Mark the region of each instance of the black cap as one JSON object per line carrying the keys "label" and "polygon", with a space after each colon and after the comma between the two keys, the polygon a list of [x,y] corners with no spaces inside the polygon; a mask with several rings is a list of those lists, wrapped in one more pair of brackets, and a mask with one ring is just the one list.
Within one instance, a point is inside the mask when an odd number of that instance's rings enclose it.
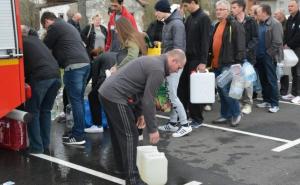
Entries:
{"label": "black cap", "polygon": [[155,5],[155,7],[154,7],[156,11],[158,11],[166,13],[170,13],[171,8],[170,7],[169,1],[167,0],[159,0]]}

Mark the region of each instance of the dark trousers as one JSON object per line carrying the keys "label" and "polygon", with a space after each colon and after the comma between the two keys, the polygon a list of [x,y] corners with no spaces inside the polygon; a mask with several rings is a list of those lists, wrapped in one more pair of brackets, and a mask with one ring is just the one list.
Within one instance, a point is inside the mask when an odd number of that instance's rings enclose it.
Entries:
{"label": "dark trousers", "polygon": [[283,75],[280,79],[280,87],[281,85],[280,90],[280,94],[282,95],[286,95],[288,94],[289,86],[289,76],[287,75]]}
{"label": "dark trousers", "polygon": [[31,152],[43,153],[43,151],[49,148],[50,141],[51,121],[51,111],[58,91],[61,85],[61,81],[57,77],[52,79],[36,81],[33,81],[29,83],[31,87],[32,91],[32,96],[25,104],[25,110],[33,115],[33,119],[28,124],[28,133],[30,144],[29,148]]}
{"label": "dark trousers", "polygon": [[88,95],[89,104],[92,116],[92,118],[93,124],[98,126],[102,126],[102,109],[100,101],[98,97],[98,89],[92,89]]}
{"label": "dark trousers", "polygon": [[203,114],[202,116],[203,108],[203,104],[192,104],[190,101],[190,74],[193,69],[187,63],[184,68],[179,81],[178,90],[177,89],[178,96],[183,105],[185,110],[188,111],[187,116],[194,120],[195,121],[201,123],[203,122]]}
{"label": "dark trousers", "polygon": [[141,185],[145,184],[141,181],[139,174],[136,164],[136,160],[138,141],[138,131],[136,125],[136,121],[134,113],[132,109],[127,105],[117,104],[110,101],[99,95],[99,99],[100,99],[107,117],[111,135],[111,139],[116,163],[121,164],[124,171],[126,175],[126,185]]}
{"label": "dark trousers", "polygon": [[292,73],[292,90],[291,94],[295,96],[300,96],[300,62],[299,64],[300,56],[300,48],[295,49],[294,51],[296,54],[298,58],[298,62],[296,66],[292,67],[291,71]]}
{"label": "dark trousers", "polygon": [[263,101],[271,104],[271,106],[277,106],[279,105],[278,101],[279,101],[278,85],[277,80],[276,69],[277,63],[273,61],[273,60],[270,56],[266,54],[266,55],[257,58],[257,67],[262,88],[262,93]]}

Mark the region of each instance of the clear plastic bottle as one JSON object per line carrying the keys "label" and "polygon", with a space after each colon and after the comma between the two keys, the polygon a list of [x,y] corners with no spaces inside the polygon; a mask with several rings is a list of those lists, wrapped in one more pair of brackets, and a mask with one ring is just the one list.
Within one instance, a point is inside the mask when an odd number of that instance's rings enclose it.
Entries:
{"label": "clear plastic bottle", "polygon": [[74,123],[73,115],[72,112],[72,108],[70,104],[69,103],[66,107],[66,126],[69,130],[70,129],[73,127]]}

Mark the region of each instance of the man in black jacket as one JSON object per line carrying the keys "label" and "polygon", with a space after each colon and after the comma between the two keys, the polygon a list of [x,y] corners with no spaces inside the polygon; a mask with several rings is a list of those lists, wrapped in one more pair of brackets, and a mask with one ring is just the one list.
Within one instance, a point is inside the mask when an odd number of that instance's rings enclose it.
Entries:
{"label": "man in black jacket", "polygon": [[[255,65],[256,59],[256,48],[258,41],[258,32],[257,34],[258,29],[257,24],[255,20],[249,16],[246,15],[245,11],[246,5],[245,0],[235,0],[231,2],[232,14],[238,22],[240,22],[244,27],[245,32],[246,36],[246,52],[247,60],[253,65]],[[249,114],[252,112],[253,98],[252,100],[253,92],[253,84],[248,84],[248,87],[245,87],[245,88],[242,99],[243,107],[241,111],[245,114]]]}
{"label": "man in black jacket", "polygon": [[[219,22],[216,24],[211,45],[211,51],[210,49],[211,59],[211,65],[217,77],[225,70],[232,66],[230,65],[242,63],[246,56],[245,31],[242,24],[239,23],[229,15],[230,13],[230,3],[225,0],[221,0],[216,3],[216,16]],[[212,121],[216,124],[227,123],[229,122],[232,126],[237,126],[241,119],[239,101],[230,97],[229,96],[230,83],[222,88],[218,87],[218,91],[221,101],[221,117],[214,121]]]}
{"label": "man in black jacket", "polygon": [[51,49],[54,56],[57,60],[60,67],[64,69],[64,74],[63,78],[68,97],[71,103],[74,120],[74,125],[71,133],[63,136],[63,143],[68,144],[85,144],[84,133],[85,122],[84,115],[84,93],[87,79],[89,74],[90,68],[90,63],[89,58],[81,39],[80,35],[76,29],[71,25],[62,20],[57,18],[52,12],[44,12],[41,18],[41,23],[47,31],[47,35],[44,39],[44,43]]}
{"label": "man in black jacket", "polygon": [[[290,0],[289,5],[288,3],[288,8],[290,15],[287,21],[286,28],[284,35],[284,47],[287,48],[291,48],[295,52],[298,57],[299,60],[300,58],[300,20],[299,5],[297,1],[295,0]],[[284,99],[290,100],[294,103],[300,104],[300,63],[298,62],[296,66],[292,67],[292,78],[293,76],[292,85],[292,93],[286,96],[283,96]]]}
{"label": "man in black jacket", "polygon": [[189,84],[190,78],[190,73],[193,71],[199,70],[200,72],[204,72],[206,67],[209,45],[209,35],[211,26],[211,22],[209,17],[203,11],[200,7],[198,0],[182,0],[183,5],[185,10],[192,14],[186,19],[185,25],[186,33],[186,49],[187,63],[184,68],[180,80],[178,90],[179,97],[184,105],[185,109],[189,111],[189,116],[192,120],[191,125],[197,128],[202,124],[203,120],[202,112],[203,110],[203,105],[199,104],[192,104],[190,101],[190,88]]}
{"label": "man in black jacket", "polygon": [[73,13],[70,18],[67,22],[74,26],[78,31],[79,33],[81,32],[81,28],[79,23],[82,17],[82,15],[78,12],[74,13]]}
{"label": "man in black jacket", "polygon": [[33,119],[28,125],[28,134],[30,143],[29,148],[30,153],[41,153],[49,151],[50,138],[51,122],[51,112],[58,90],[61,85],[59,69],[57,62],[49,50],[37,36],[30,35],[31,31],[30,31],[29,27],[22,25],[23,45],[24,57],[25,79],[26,83],[30,84],[32,91],[32,96],[25,104],[25,109],[33,115]]}

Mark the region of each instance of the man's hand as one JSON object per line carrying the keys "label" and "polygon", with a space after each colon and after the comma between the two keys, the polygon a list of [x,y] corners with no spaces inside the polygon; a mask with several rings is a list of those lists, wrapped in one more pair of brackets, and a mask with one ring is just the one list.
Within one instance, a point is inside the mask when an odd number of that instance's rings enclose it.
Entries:
{"label": "man's hand", "polygon": [[159,139],[160,139],[159,132],[157,131],[153,133],[151,133],[149,134],[150,142],[151,144],[155,144],[158,143]]}
{"label": "man's hand", "polygon": [[206,64],[199,64],[197,67],[197,71],[202,72],[206,72],[205,68],[206,70]]}
{"label": "man's hand", "polygon": [[145,128],[146,125],[145,122],[143,114],[141,117],[140,115],[137,119],[137,123],[136,124],[139,129],[141,129]]}

